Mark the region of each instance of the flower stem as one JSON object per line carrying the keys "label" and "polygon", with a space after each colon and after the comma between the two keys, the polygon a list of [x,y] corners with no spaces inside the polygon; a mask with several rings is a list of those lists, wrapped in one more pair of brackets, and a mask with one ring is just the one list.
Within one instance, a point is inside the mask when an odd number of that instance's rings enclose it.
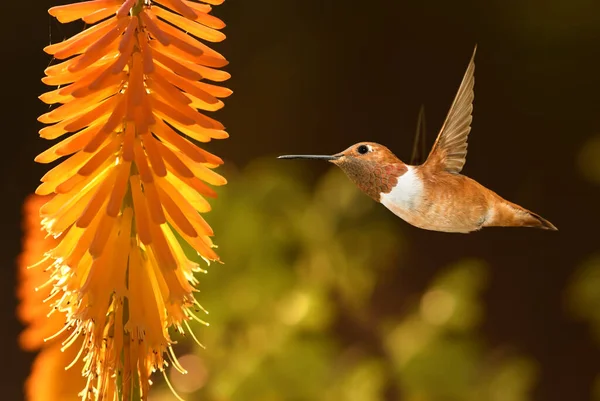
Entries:
{"label": "flower stem", "polygon": [[135,17],[138,16],[143,9],[145,2],[144,0],[138,0],[133,6],[131,10],[131,15]]}

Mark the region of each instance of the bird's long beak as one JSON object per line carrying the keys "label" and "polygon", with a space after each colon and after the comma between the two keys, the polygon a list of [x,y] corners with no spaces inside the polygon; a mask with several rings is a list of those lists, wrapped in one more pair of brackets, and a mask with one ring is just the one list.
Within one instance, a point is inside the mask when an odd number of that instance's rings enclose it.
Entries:
{"label": "bird's long beak", "polygon": [[282,155],[284,156],[279,156],[278,159],[315,159],[331,161],[339,159],[341,157],[338,155],[286,155]]}

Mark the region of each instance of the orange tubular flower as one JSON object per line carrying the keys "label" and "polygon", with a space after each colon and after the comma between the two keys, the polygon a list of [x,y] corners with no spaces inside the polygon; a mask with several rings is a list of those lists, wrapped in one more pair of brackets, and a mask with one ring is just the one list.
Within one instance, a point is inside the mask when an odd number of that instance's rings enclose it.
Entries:
{"label": "orange tubular flower", "polygon": [[39,97],[46,103],[62,105],[39,117],[40,122],[51,124],[40,131],[41,138],[52,139],[73,133],[37,157],[36,162],[48,163],[65,156],[70,157],[46,174],[36,192],[40,195],[57,194],[40,209],[43,227],[60,243],[45,256],[51,261],[52,308],[65,314],[67,323],[57,335],[70,334],[62,344],[67,348],[84,336],[77,358],[83,359],[83,374],[87,379],[83,399],[114,399],[114,388],[122,389],[119,399],[128,400],[139,392],[144,401],[148,396],[150,374],[167,366],[164,355],[183,372],[173,353],[168,328],[173,327],[181,333],[199,307],[193,296],[196,280],[193,273],[202,270],[187,258],[180,244],[185,241],[207,261],[218,261],[211,238],[213,231],[199,213],[211,210],[206,198],[216,194],[207,184],[224,185],[225,179],[211,170],[223,163],[220,158],[196,146],[194,141],[205,142],[228,137],[222,124],[197,110],[214,111],[224,106],[220,99],[230,95],[232,91],[203,81],[225,81],[230,75],[216,69],[227,64],[225,58],[199,41],[219,42],[226,37],[218,30],[225,24],[209,14],[212,5],[220,4],[223,0],[206,0],[202,3],[186,0],[94,0],[51,8],[49,13],[64,23],[80,19],[93,26],[63,42],[45,47],[46,52],[63,61],[48,68],[42,82],[60,87]]}
{"label": "orange tubular flower", "polygon": [[[39,209],[49,199],[35,195],[27,198],[24,205],[24,235],[22,252],[18,259],[19,273],[18,295],[20,302],[17,312],[18,317],[27,326],[20,336],[19,341],[22,349],[31,351],[42,349],[34,362],[31,374],[28,379],[25,388],[27,400],[44,401],[74,401],[78,400],[77,394],[85,384],[80,372],[73,369],[65,371],[65,367],[73,360],[76,355],[77,350],[74,346],[62,353],[60,339],[44,342],[44,339],[50,336],[64,326],[64,316],[57,313],[52,314],[47,318],[48,311],[42,301],[51,294],[52,287],[42,285],[49,280],[50,272],[46,270],[53,263],[47,260],[36,265],[44,256],[45,252],[53,248],[58,244],[57,240],[51,237],[46,237],[40,224]],[[34,264],[36,268],[27,268]],[[81,346],[81,340],[77,345]]]}

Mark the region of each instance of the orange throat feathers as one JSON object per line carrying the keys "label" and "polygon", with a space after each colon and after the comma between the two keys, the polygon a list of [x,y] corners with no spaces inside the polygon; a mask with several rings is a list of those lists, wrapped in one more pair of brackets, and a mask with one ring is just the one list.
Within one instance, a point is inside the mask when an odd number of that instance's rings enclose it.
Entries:
{"label": "orange throat feathers", "polygon": [[407,167],[403,162],[389,163],[382,163],[377,161],[357,158],[351,158],[343,157],[338,160],[332,162],[340,167],[345,173],[358,187],[362,191],[376,201],[379,202],[382,193],[389,193],[397,184],[398,178],[408,171]]}

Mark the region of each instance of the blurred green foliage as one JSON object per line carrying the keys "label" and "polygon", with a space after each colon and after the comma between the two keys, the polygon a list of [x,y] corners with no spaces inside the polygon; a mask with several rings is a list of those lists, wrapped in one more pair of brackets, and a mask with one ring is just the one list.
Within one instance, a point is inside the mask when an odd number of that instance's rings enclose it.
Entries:
{"label": "blurred green foliage", "polygon": [[[296,164],[262,160],[252,164],[242,172],[227,173],[231,183],[220,190],[220,199],[207,219],[218,232],[219,253],[226,264],[209,266],[209,275],[201,278],[199,300],[210,312],[208,329],[197,323],[193,328],[207,351],[182,338],[176,350],[190,373],[186,376],[169,371],[170,381],[183,398],[190,401],[277,401],[367,401],[374,400],[441,401],[528,401],[537,375],[537,365],[522,356],[488,347],[478,334],[478,327],[485,313],[480,296],[486,285],[487,267],[479,260],[465,260],[441,270],[424,292],[416,299],[393,293],[384,298],[394,303],[394,313],[374,313],[374,296],[380,285],[400,270],[410,268],[403,263],[407,244],[400,232],[401,225],[383,208],[358,191],[339,170],[333,168],[313,186]],[[173,400],[169,390],[160,383],[151,391],[151,400]]]}
{"label": "blurred green foliage", "polygon": [[[571,316],[590,325],[591,334],[600,346],[600,290],[600,253],[588,258],[572,276],[566,292],[566,305]],[[581,148],[578,159],[580,171],[584,178],[595,184],[600,184],[600,136],[596,135],[590,138]],[[597,373],[591,399],[600,401],[600,373]]]}
{"label": "blurred green foliage", "polygon": [[582,174],[587,180],[600,185],[600,135],[596,135],[588,139],[579,153],[577,161]]}

